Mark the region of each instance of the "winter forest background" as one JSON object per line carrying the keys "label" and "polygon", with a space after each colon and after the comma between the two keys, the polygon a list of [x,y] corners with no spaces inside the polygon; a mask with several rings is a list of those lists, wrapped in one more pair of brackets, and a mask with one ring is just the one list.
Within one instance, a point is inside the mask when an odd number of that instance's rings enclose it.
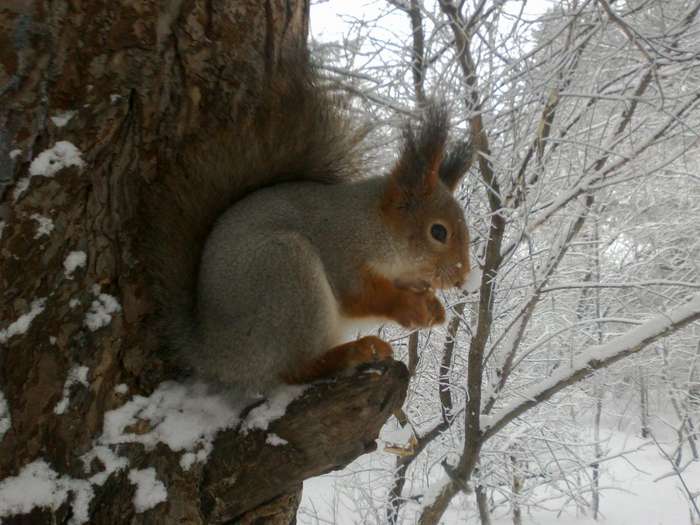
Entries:
{"label": "winter forest background", "polygon": [[[301,523],[527,523],[700,524],[699,493],[700,326],[696,322],[658,339],[660,322],[672,327],[678,318],[666,315],[692,300],[697,310],[700,266],[700,3],[675,0],[570,0],[562,2],[390,0],[386,2],[316,2],[311,9],[312,47],[332,88],[350,97],[357,118],[372,122],[373,156],[379,166],[397,137],[400,123],[432,96],[448,101],[458,133],[480,138],[481,159],[459,191],[473,235],[472,252],[478,268],[465,292],[444,296],[452,314],[446,326],[411,336],[385,331],[413,374],[403,427],[394,417],[384,428],[379,452],[363,457],[342,472],[307,481],[299,519]],[[588,365],[601,370],[583,380]],[[652,341],[640,351],[640,340]]]}

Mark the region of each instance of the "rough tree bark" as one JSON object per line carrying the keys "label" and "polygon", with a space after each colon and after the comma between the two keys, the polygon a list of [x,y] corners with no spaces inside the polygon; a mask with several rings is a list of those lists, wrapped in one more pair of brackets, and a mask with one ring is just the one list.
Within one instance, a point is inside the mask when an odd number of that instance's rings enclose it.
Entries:
{"label": "rough tree bark", "polygon": [[[140,264],[135,246],[142,227],[138,219],[139,195],[162,182],[167,173],[162,169],[190,132],[210,126],[232,125],[284,46],[305,45],[310,7],[307,0],[125,0],[119,3],[100,0],[8,1],[0,5],[0,221],[0,331],[0,390],[6,401],[10,427],[0,438],[0,480],[17,474],[25,465],[41,457],[57,472],[78,479],[86,478],[80,456],[90,450],[102,429],[104,413],[125,402],[114,387],[125,382],[132,393],[149,394],[169,373],[157,356],[158,340],[149,328],[150,304],[147,269]],[[389,363],[376,374],[363,374],[315,387],[290,406],[286,415],[271,426],[273,431],[291,443],[289,447],[266,446],[264,432],[251,432],[244,436],[232,430],[220,434],[207,465],[183,473],[178,464],[179,457],[162,444],[148,453],[139,445],[128,446],[127,455],[134,466],[153,465],[168,490],[168,501],[144,513],[136,513],[131,501],[134,490],[125,473],[115,474],[101,487],[94,487],[89,523],[222,523],[227,521],[288,523],[293,520],[302,479],[341,467],[372,447],[383,421],[402,403],[408,376],[402,364]],[[31,160],[60,141],[69,141],[80,150],[84,166],[68,166],[50,177],[30,176]],[[107,324],[92,332],[84,319],[101,292],[116,297],[121,307]],[[35,508],[31,513],[7,518],[6,523],[64,523],[71,518],[70,498],[57,509]],[[88,367],[87,386],[69,387],[70,404],[64,414],[54,413],[70,370],[78,365]],[[86,264],[70,272],[63,266],[69,253],[77,251],[86,252]],[[29,312],[36,313],[24,334],[19,328]]]}

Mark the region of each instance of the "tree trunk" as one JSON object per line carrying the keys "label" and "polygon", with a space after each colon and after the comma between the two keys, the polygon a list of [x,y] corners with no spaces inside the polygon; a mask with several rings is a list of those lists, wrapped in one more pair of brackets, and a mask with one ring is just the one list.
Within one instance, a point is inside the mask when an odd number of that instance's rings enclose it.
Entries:
{"label": "tree trunk", "polygon": [[489,503],[487,494],[486,490],[484,486],[479,484],[475,488],[475,494],[480,520],[480,525],[491,525],[491,520],[489,508]]}
{"label": "tree trunk", "polygon": [[648,394],[648,390],[644,373],[641,367],[639,367],[638,371],[640,394],[640,415],[641,437],[645,439],[650,436],[649,419],[649,409],[648,405],[649,401]]}
{"label": "tree trunk", "polygon": [[513,525],[522,525],[522,512],[520,504],[520,500],[522,493],[524,483],[523,476],[523,470],[520,462],[515,454],[510,456],[512,471],[512,509]]}
{"label": "tree trunk", "polygon": [[[124,391],[147,395],[173,372],[156,356],[159,342],[152,330],[152,306],[147,269],[140,263],[136,246],[145,225],[139,222],[141,196],[167,181],[167,163],[197,129],[232,126],[283,47],[306,45],[309,6],[306,0],[235,0],[9,1],[0,6],[0,221],[0,453],[0,491],[31,462],[44,461],[57,476],[77,482],[87,478],[80,456],[88,453],[103,430],[103,415],[125,403]],[[166,502],[139,514],[134,507],[128,468],[110,476],[105,484],[26,508],[9,508],[0,497],[0,518],[12,523],[86,522],[74,513],[78,494],[90,494],[88,523],[220,523],[230,520],[284,523],[293,521],[302,479],[344,466],[372,446],[383,421],[402,403],[408,378],[404,366],[391,362],[376,374],[361,374],[307,390],[271,428],[290,446],[269,446],[263,430],[240,435],[235,428],[219,434],[207,464],[184,472],[179,465],[180,456],[161,443],[149,451],[136,444],[124,447],[132,469],[154,467],[169,496]]]}

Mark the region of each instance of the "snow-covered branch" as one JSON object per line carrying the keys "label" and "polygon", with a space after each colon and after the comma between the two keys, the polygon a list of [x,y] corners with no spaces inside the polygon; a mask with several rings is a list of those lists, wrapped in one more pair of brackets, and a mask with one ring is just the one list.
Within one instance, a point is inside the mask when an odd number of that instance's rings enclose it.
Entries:
{"label": "snow-covered branch", "polygon": [[650,319],[626,333],[607,342],[590,348],[573,360],[572,365],[567,369],[561,369],[548,378],[540,382],[529,391],[522,394],[520,399],[494,413],[488,420],[483,422],[485,429],[482,439],[487,440],[516,418],[535,406],[549,399],[563,389],[590,376],[595,371],[608,366],[631,354],[638,352],[653,342],[678,330],[700,318],[700,294],[696,294],[690,301],[666,313],[660,314]]}
{"label": "snow-covered branch", "polygon": [[596,283],[582,282],[575,282],[547,287],[541,290],[542,293],[554,292],[559,290],[580,289],[613,289],[636,288],[643,288],[651,286],[671,286],[685,288],[700,288],[700,283],[678,281],[662,280],[647,280],[627,283],[611,282]]}

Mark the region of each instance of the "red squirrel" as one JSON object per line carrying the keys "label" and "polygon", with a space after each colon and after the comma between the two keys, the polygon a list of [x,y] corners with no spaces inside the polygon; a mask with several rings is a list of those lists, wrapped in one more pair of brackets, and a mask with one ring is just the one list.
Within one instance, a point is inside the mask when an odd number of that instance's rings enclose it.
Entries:
{"label": "red squirrel", "polygon": [[283,60],[271,73],[249,118],[212,135],[187,151],[169,180],[170,186],[153,210],[154,234],[147,236],[152,265],[157,281],[157,300],[168,346],[203,379],[221,385],[236,395],[264,394],[284,383],[303,383],[330,376],[359,364],[392,358],[392,346],[374,335],[348,341],[346,335],[358,321],[390,321],[412,329],[444,322],[445,311],[433,290],[462,285],[469,271],[469,235],[461,207],[452,194],[472,162],[472,150],[467,142],[448,145],[448,114],[439,104],[429,104],[417,126],[406,124],[398,160],[385,174],[368,173],[362,162],[361,141],[338,101],[320,86],[313,68],[305,57]]}

